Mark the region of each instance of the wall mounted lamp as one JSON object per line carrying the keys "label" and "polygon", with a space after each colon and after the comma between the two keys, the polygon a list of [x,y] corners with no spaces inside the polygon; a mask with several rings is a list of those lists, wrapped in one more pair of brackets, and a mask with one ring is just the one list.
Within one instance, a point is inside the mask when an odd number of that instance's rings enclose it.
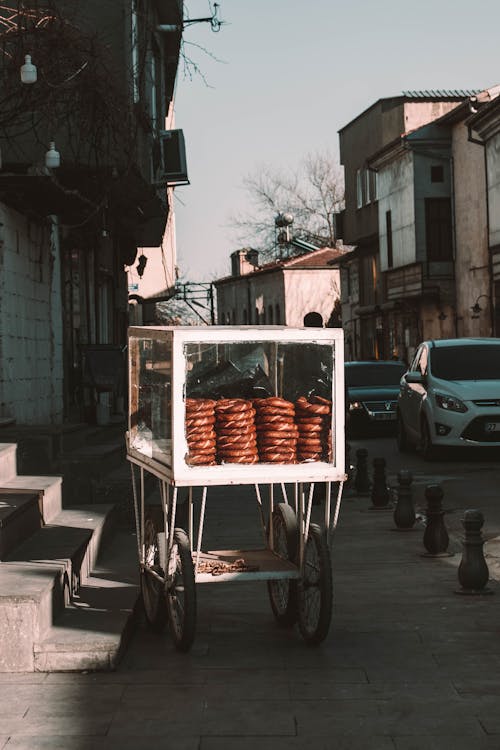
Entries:
{"label": "wall mounted lamp", "polygon": [[474,304],[471,308],[471,317],[475,319],[478,318],[483,309],[480,305],[479,302],[480,299],[485,298],[491,303],[491,299],[489,295],[485,294],[479,295]]}
{"label": "wall mounted lamp", "polygon": [[35,65],[31,62],[31,57],[28,53],[25,57],[25,61],[20,70],[20,76],[22,84],[34,84],[37,80],[37,69]]}
{"label": "wall mounted lamp", "polygon": [[60,153],[56,150],[54,141],[52,141],[49,146],[49,150],[45,153],[45,164],[47,168],[56,168],[60,166]]}
{"label": "wall mounted lamp", "polygon": [[137,267],[137,272],[140,278],[142,278],[144,273],[145,268],[147,263],[147,259],[145,255],[143,254],[142,253],[138,260]]}

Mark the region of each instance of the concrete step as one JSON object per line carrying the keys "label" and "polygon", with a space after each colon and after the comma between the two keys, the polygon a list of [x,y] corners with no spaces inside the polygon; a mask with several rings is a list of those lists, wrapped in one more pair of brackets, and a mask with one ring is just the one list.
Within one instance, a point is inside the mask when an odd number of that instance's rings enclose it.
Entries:
{"label": "concrete step", "polygon": [[84,507],[61,511],[51,524],[45,526],[26,540],[7,556],[7,560],[0,564],[0,630],[2,637],[0,644],[0,672],[35,671],[34,646],[50,628],[58,615],[82,585],[86,585],[97,558],[99,548],[112,520],[112,505]]}
{"label": "concrete step", "polygon": [[29,492],[38,493],[39,499],[39,504],[44,523],[52,523],[61,511],[62,505],[62,477],[58,476],[24,476],[14,476],[7,480],[0,482],[0,492],[6,491],[10,494],[19,493],[23,494]]}
{"label": "concrete step", "polygon": [[34,666],[36,671],[99,671],[115,669],[124,646],[132,630],[139,591],[138,555],[135,535],[121,531],[116,533],[104,549],[92,574],[78,591],[73,600],[35,646]]}
{"label": "concrete step", "polygon": [[40,529],[43,524],[42,514],[39,505],[39,493],[9,493],[5,490],[0,492],[0,561],[5,559],[6,555],[24,540]]}

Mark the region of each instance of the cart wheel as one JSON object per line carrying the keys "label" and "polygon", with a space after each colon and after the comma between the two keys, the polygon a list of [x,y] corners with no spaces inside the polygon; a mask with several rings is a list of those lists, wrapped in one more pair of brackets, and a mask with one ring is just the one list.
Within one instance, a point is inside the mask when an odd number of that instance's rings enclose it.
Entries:
{"label": "cart wheel", "polygon": [[310,523],[309,533],[304,552],[304,568],[297,587],[298,599],[298,623],[301,634],[306,642],[313,645],[321,643],[325,638],[329,629],[332,612],[332,575],[330,554],[325,535],[317,524]]}
{"label": "cart wheel", "polygon": [[[157,632],[163,632],[167,622],[167,611],[164,584],[153,576],[149,574],[147,570],[142,570],[140,580],[143,608],[147,622],[151,628]],[[163,571],[160,565],[160,542],[159,535],[151,518],[146,518],[144,527],[145,561],[146,565],[153,571],[163,576]]]}
{"label": "cart wheel", "polygon": [[196,600],[195,577],[189,539],[184,529],[176,528],[174,532],[173,544],[169,554],[168,571],[168,579],[166,597],[169,625],[176,648],[181,651],[188,651],[194,640],[196,621]]}
{"label": "cart wheel", "polygon": [[[275,552],[282,557],[293,562],[297,562],[298,548],[298,527],[295,512],[287,503],[279,503],[273,511],[273,547]],[[272,610],[278,624],[285,627],[294,625],[297,620],[297,581],[293,579],[268,580],[268,591]]]}

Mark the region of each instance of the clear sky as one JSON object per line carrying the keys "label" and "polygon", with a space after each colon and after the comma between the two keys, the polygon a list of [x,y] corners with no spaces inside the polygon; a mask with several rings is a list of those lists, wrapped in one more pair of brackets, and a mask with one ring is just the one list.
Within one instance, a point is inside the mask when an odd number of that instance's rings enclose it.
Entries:
{"label": "clear sky", "polygon": [[[258,173],[260,167],[295,168],[307,153],[328,151],[338,155],[338,130],[378,99],[417,89],[481,89],[500,83],[500,3],[496,0],[421,0],[416,3],[387,0],[220,0],[219,17],[228,23],[214,34],[208,24],[198,24],[184,30],[185,52],[199,67],[205,77],[185,75],[184,64],[180,63],[176,96],[176,127],[184,129],[190,185],[176,189],[177,261],[184,281],[205,281],[229,274],[229,254],[240,247],[230,220],[250,203],[242,182],[246,175]],[[190,18],[210,16],[208,0],[185,0]]]}

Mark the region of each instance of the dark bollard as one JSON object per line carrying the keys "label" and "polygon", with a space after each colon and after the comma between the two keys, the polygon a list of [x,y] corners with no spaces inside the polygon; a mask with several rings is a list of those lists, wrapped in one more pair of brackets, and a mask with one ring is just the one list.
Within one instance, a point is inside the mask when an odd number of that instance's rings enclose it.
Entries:
{"label": "dark bollard", "polygon": [[368,451],[362,448],[356,451],[356,455],[357,459],[355,479],[354,483],[355,489],[358,495],[368,495],[370,492],[370,482],[367,465]]}
{"label": "dark bollard", "polygon": [[385,469],[386,463],[384,458],[373,458],[373,481],[371,493],[371,499],[374,508],[387,508],[389,501],[389,489],[387,485],[386,474]]}
{"label": "dark bollard", "polygon": [[462,524],[464,529],[463,548],[463,555],[458,570],[458,579],[462,589],[456,593],[469,594],[489,594],[493,592],[489,589],[485,588],[489,578],[489,572],[487,564],[484,558],[483,549],[484,542],[481,531],[484,521],[483,514],[478,510],[465,510]]}
{"label": "dark bollard", "polygon": [[413,476],[409,470],[402,470],[397,475],[398,481],[398,485],[396,506],[393,514],[394,522],[398,530],[411,530],[414,525],[416,520],[416,516],[413,502],[411,485],[413,481]]}
{"label": "dark bollard", "polygon": [[427,502],[426,516],[427,520],[423,539],[423,543],[427,551],[423,556],[444,556],[449,554],[447,550],[449,542],[449,537],[443,520],[444,512],[442,508],[442,499],[444,494],[442,488],[439,484],[426,485],[425,494]]}

